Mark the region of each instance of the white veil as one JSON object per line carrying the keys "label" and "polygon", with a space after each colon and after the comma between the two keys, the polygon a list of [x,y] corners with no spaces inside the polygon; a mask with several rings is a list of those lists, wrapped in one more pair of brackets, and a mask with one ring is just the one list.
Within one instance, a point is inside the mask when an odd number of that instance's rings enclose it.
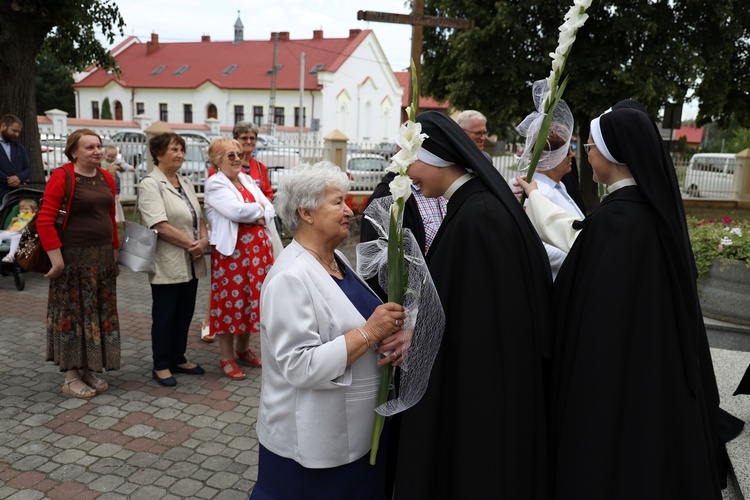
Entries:
{"label": "white veil", "polygon": [[[441,342],[445,324],[444,311],[420,248],[410,229],[406,228],[404,232],[404,261],[409,271],[407,287],[408,291],[404,300],[407,318],[403,329],[412,331],[411,338],[405,342],[397,393],[398,397],[388,401],[375,409],[379,413],[386,416],[395,414],[407,409],[417,403],[426,391],[431,370]],[[357,273],[363,278],[368,279],[376,275],[381,288],[388,290],[387,248],[390,206],[393,202],[392,196],[387,196],[373,201],[363,213],[380,235],[378,239],[358,244],[356,250]]]}
{"label": "white veil", "polygon": [[[516,128],[517,132],[526,139],[524,151],[518,161],[519,170],[525,171],[529,166],[541,124],[545,116],[544,109],[544,102],[549,91],[547,80],[539,80],[533,83],[532,94],[536,111],[529,114]],[[564,146],[554,150],[544,150],[536,167],[537,171],[549,170],[560,164],[568,155],[574,123],[572,113],[565,101],[560,100],[554,110],[550,127],[550,133],[554,133],[566,142]]]}

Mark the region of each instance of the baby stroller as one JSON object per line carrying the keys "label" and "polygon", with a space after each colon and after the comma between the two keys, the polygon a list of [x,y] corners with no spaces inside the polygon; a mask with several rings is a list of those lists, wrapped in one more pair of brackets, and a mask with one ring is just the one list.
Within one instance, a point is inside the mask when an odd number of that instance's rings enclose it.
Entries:
{"label": "baby stroller", "polygon": [[[43,191],[29,188],[19,188],[8,193],[4,196],[0,205],[0,230],[5,230],[10,226],[12,218],[17,216],[19,202],[23,199],[33,199],[40,205],[42,200]],[[20,291],[25,288],[25,282],[24,271],[15,261],[11,262],[2,262],[1,259],[9,253],[10,249],[10,241],[4,241],[0,245],[0,275],[4,276],[13,275],[16,289]]]}

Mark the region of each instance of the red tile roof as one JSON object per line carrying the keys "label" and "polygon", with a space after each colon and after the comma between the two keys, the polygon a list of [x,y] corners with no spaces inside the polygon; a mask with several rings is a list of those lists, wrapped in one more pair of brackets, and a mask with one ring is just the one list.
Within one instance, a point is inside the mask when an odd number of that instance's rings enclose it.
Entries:
{"label": "red tile roof", "polygon": [[[126,47],[116,58],[122,73],[118,83],[126,88],[161,88],[194,89],[208,82],[225,89],[249,89],[268,90],[271,85],[271,75],[267,73],[273,66],[274,43],[273,38],[263,41],[244,41],[236,44],[231,41],[212,42],[205,36],[206,41],[186,43],[163,43],[158,41],[158,35],[152,35],[152,40],[146,43],[139,42]],[[282,67],[277,71],[276,88],[280,90],[299,90],[300,78],[300,53],[305,52],[306,73],[304,86],[307,91],[321,88],[316,75],[309,75],[310,70],[316,65],[324,65],[322,71],[335,72],[372,31],[370,30],[350,30],[349,38],[323,38],[322,31],[316,31],[312,39],[291,40],[288,32],[280,32],[276,63]],[[114,75],[99,69],[73,86],[77,87],[103,87],[115,80]],[[184,66],[188,67],[180,74],[174,74]],[[232,65],[237,65],[234,70],[228,71]]]}
{"label": "red tile roof", "polygon": [[680,140],[681,137],[686,137],[686,142],[692,144],[699,144],[702,142],[703,134],[703,128],[697,128],[694,126],[686,126],[674,130],[674,134],[673,136],[675,141]]}
{"label": "red tile roof", "polygon": [[[404,108],[410,105],[411,101],[411,96],[409,95],[409,88],[410,72],[395,72],[398,83],[404,87],[401,106]],[[420,96],[419,101],[419,106],[420,110],[447,110],[450,105],[449,101],[439,102],[430,97],[426,97]]]}

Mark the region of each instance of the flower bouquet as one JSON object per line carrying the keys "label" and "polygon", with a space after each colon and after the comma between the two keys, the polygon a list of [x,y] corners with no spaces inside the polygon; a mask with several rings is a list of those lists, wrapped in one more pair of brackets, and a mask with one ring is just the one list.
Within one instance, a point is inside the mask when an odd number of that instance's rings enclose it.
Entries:
{"label": "flower bouquet", "polygon": [[413,97],[411,106],[407,110],[408,120],[400,127],[397,140],[401,148],[392,158],[387,171],[395,173],[395,177],[389,185],[391,196],[374,200],[364,212],[365,218],[376,230],[380,236],[378,240],[360,243],[357,248],[357,273],[366,279],[377,275],[380,286],[388,292],[388,300],[404,305],[407,316],[403,328],[407,333],[403,346],[401,370],[397,398],[388,400],[395,368],[390,364],[382,367],[370,456],[370,463],[375,464],[385,417],[403,411],[419,401],[426,389],[431,369],[440,344],[445,321],[441,304],[419,246],[411,231],[403,227],[403,216],[405,205],[412,192],[412,183],[408,175],[409,168],[417,159],[422,143],[427,137],[421,130],[421,124],[416,122],[418,91],[415,68],[412,61],[412,79]]}

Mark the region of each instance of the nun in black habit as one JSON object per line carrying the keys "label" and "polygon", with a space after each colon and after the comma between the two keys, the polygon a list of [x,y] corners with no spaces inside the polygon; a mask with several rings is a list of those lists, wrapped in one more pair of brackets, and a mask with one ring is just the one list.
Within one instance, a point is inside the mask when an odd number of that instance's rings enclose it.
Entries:
{"label": "nun in black habit", "polygon": [[442,342],[431,372],[428,387],[421,401],[402,414],[395,493],[396,499],[488,498],[499,499],[547,499],[547,450],[543,358],[549,352],[551,275],[547,256],[538,236],[506,182],[452,118],[430,110],[416,117],[426,135],[418,160],[410,166],[409,175],[426,197],[444,196],[449,199],[446,216],[425,258],[445,311],[446,325]]}
{"label": "nun in black habit", "polygon": [[521,183],[529,195],[530,215],[545,239],[562,235],[566,227],[575,240],[555,282],[553,300],[555,314],[550,427],[553,499],[721,499],[722,482],[715,459],[720,445],[716,426],[717,392],[697,295],[695,268],[677,181],[669,156],[654,124],[645,113],[632,109],[615,109],[592,121],[587,149],[595,180],[608,185],[609,193],[597,211],[581,222],[570,225],[536,213],[535,205],[542,202],[531,184]]}

